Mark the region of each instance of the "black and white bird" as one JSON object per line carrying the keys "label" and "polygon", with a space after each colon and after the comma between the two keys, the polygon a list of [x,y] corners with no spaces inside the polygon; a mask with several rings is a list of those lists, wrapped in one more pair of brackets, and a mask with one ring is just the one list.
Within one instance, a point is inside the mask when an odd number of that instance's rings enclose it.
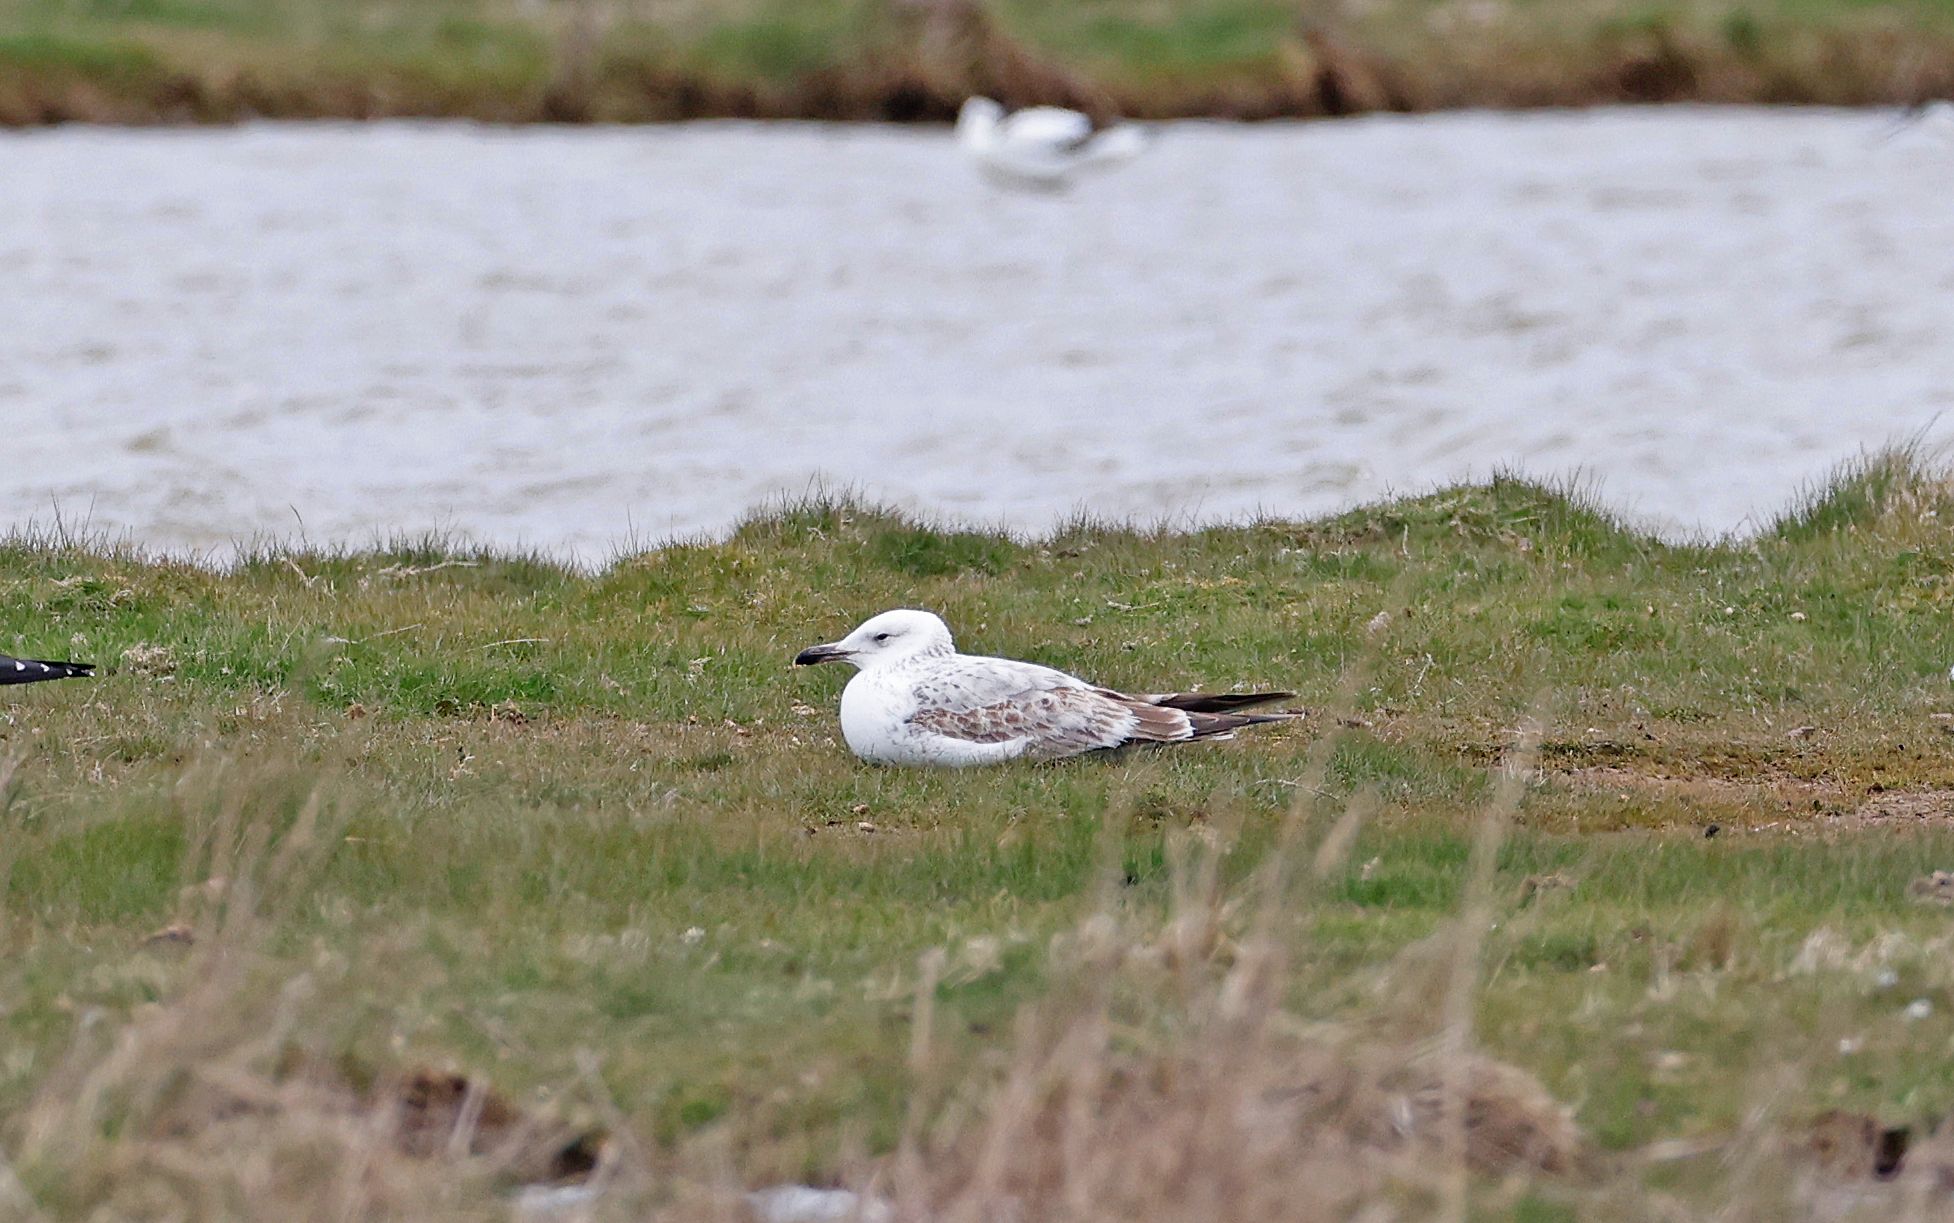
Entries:
{"label": "black and white bird", "polygon": [[29,683],[52,680],[91,677],[95,668],[93,664],[22,659],[0,655],[0,685]]}
{"label": "black and white bird", "polygon": [[958,653],[944,621],[925,610],[897,609],[872,617],[840,641],[803,650],[793,661],[801,666],[843,660],[859,669],[844,690],[839,713],[843,737],[857,756],[877,764],[959,767],[1016,760],[1048,761],[1135,745],[1156,745],[1230,738],[1238,728],[1298,718],[1295,712],[1250,713],[1242,711],[1293,697],[1289,692],[1124,694],[1035,663]]}

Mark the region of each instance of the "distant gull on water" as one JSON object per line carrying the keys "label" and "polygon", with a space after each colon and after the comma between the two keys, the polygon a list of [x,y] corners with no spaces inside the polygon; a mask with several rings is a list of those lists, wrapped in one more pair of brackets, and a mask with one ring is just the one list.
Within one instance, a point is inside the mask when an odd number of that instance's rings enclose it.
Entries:
{"label": "distant gull on water", "polygon": [[29,683],[67,678],[90,677],[95,667],[91,664],[21,659],[0,655],[0,685]]}
{"label": "distant gull on water", "polygon": [[1008,114],[998,102],[984,97],[972,97],[962,105],[956,127],[957,140],[989,177],[1010,185],[1055,189],[1066,186],[1083,171],[1115,165],[1137,156],[1149,143],[1145,130],[1135,124],[1121,124],[1097,130],[1091,118],[1077,111],[1047,106],[1030,107]]}
{"label": "distant gull on water", "polygon": [[857,756],[877,764],[960,767],[1016,760],[1047,761],[1126,746],[1230,738],[1239,727],[1292,719],[1297,713],[1241,713],[1236,711],[1292,697],[1288,692],[1229,694],[1180,693],[1127,695],[1089,683],[1058,670],[1026,662],[957,653],[948,627],[936,614],[900,608],[870,618],[841,641],[802,650],[793,661],[800,666],[844,659],[859,668],[842,693],[840,720],[844,738]]}
{"label": "distant gull on water", "polygon": [[1954,101],[1938,99],[1905,108],[1884,132],[1882,139],[1888,141],[1912,133],[1922,134],[1930,140],[1946,146],[1954,146]]}

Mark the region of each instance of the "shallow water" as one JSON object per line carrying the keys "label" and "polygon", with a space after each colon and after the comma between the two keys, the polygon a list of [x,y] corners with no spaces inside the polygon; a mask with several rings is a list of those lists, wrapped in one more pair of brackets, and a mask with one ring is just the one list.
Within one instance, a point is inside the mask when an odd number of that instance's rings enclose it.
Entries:
{"label": "shallow water", "polygon": [[1523,115],[1462,114],[1269,126],[1173,125],[1145,158],[1061,196],[1005,194],[979,180],[941,130],[720,124],[601,130],[305,125],[163,132],[68,128],[0,135],[0,417],[10,432],[0,525],[60,518],[170,548],[216,549],[253,535],[353,541],[438,527],[600,559],[620,543],[725,529],[750,507],[821,479],[920,510],[1035,529],[1071,512],[1184,521],[1312,512],[1506,466],[1589,478],[1606,501],[1668,531],[1743,529],[1855,451],[1919,433],[1954,437],[1954,149],[1912,135],[1881,144],[1887,117],[1861,112],[1666,109]]}

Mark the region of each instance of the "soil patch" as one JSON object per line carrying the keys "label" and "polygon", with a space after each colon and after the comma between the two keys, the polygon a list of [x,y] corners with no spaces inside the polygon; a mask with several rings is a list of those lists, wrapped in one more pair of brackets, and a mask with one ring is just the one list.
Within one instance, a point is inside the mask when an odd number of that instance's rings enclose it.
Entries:
{"label": "soil patch", "polygon": [[1549,778],[1579,789],[1675,802],[1727,816],[1734,807],[1749,816],[1752,828],[1764,828],[1791,821],[1833,827],[1880,826],[1954,826],[1954,789],[1934,788],[1898,791],[1875,788],[1865,792],[1837,782],[1767,771],[1750,777],[1658,775],[1616,766],[1597,766],[1549,772]]}

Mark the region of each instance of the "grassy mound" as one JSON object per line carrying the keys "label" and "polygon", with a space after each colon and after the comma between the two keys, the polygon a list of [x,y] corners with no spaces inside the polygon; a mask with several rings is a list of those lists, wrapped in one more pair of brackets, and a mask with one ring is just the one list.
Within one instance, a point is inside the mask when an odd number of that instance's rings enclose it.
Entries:
{"label": "grassy mound", "polygon": [[[1749,1218],[1810,1218],[1855,1201],[1882,1218],[1933,1168],[1905,1148],[1954,1108],[1954,968],[1937,869],[1954,868],[1953,521],[1945,482],[1908,457],[1884,457],[1847,474],[1753,540],[1676,547],[1633,533],[1568,492],[1507,478],[1322,519],[1180,533],[1079,524],[1039,541],[944,528],[837,499],[780,508],[718,541],[623,556],[599,574],[427,543],[356,553],[264,550],[224,573],[48,538],[0,545],[0,650],[104,663],[99,679],[6,689],[0,731],[0,1213],[20,1217],[503,1218],[520,1184],[595,1174],[598,1218],[738,1218],[740,1190],[784,1179],[866,1185],[918,1218],[1327,1218],[1386,1203],[1397,1217],[1657,1218],[1742,1204]],[[836,740],[837,673],[787,667],[794,650],[898,604],[940,609],[968,649],[1044,660],[1120,686],[1287,686],[1313,716],[1233,742],[1111,759],[950,775],[864,768]]]}

